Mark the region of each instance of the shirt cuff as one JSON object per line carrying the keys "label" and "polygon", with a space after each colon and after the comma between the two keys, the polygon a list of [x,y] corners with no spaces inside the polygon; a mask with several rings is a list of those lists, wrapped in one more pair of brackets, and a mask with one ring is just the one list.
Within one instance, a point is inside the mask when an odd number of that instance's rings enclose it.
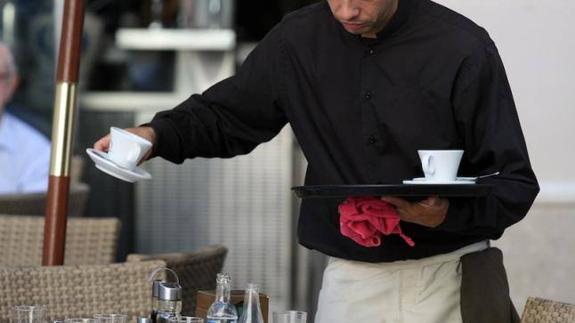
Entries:
{"label": "shirt cuff", "polygon": [[150,127],[154,130],[156,137],[156,142],[151,157],[161,157],[165,159],[177,163],[181,159],[178,153],[180,149],[177,149],[178,143],[180,142],[179,137],[171,121],[167,119],[153,119],[151,122],[141,125]]}

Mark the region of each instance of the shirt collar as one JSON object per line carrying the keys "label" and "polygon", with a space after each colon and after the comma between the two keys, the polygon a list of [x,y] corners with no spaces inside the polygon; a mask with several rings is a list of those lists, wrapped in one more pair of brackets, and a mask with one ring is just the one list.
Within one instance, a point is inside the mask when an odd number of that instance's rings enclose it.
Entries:
{"label": "shirt collar", "polygon": [[398,0],[398,7],[395,13],[383,30],[377,33],[377,39],[382,40],[390,36],[402,27],[407,21],[410,13],[412,9],[413,0]]}

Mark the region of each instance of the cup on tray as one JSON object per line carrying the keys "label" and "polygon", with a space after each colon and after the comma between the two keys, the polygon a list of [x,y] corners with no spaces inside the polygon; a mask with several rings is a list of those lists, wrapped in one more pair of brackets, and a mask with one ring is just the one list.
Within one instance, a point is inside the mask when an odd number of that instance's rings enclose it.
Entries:
{"label": "cup on tray", "polygon": [[459,166],[464,152],[463,150],[418,150],[418,152],[426,181],[435,182],[450,182],[456,180]]}

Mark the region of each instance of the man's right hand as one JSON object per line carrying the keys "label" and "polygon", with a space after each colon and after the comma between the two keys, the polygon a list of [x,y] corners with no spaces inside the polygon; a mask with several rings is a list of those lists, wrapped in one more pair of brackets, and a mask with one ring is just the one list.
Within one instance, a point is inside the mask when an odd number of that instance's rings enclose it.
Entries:
{"label": "man's right hand", "polygon": [[[143,126],[145,127],[127,128],[123,130],[125,130],[133,133],[151,142],[152,146],[151,148],[142,159],[143,162],[148,159],[152,154],[156,145],[156,134],[152,127]],[[109,150],[110,142],[110,135],[108,134],[95,142],[93,148],[100,151],[106,152]]]}

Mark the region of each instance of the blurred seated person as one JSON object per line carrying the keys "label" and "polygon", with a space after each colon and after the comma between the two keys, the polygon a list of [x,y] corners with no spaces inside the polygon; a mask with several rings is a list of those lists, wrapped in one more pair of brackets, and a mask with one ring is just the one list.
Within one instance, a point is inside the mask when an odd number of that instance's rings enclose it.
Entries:
{"label": "blurred seated person", "polygon": [[0,194],[12,194],[42,192],[47,191],[50,159],[50,141],[38,131],[6,111],[6,105],[10,100],[19,82],[19,77],[13,56],[8,46],[0,41]]}

